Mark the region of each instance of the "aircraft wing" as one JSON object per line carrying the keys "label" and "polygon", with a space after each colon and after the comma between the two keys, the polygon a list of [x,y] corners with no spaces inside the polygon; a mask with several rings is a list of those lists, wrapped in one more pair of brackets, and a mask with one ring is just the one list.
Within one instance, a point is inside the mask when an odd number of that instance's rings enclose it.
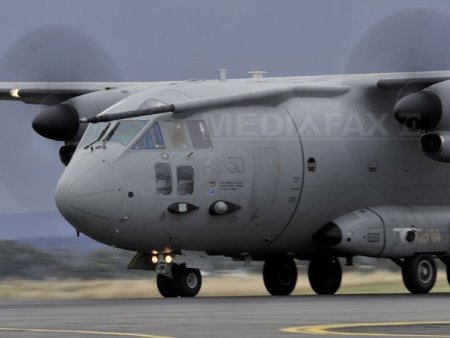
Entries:
{"label": "aircraft wing", "polygon": [[[45,101],[46,104],[55,104],[60,103],[74,97],[98,91],[124,87],[146,87],[165,83],[169,82],[0,82],[0,100],[19,101],[29,104],[39,104]],[[415,90],[420,90],[437,83],[450,80],[450,72],[425,72],[413,74],[409,73],[387,74],[385,78],[381,77],[376,83],[376,88],[384,92],[394,93],[404,89],[406,87],[414,87]],[[310,93],[313,97],[319,93],[329,92],[329,87],[335,87],[334,85],[328,86],[325,81],[321,84],[312,85],[303,84],[303,89],[310,87]],[[341,76],[345,79],[345,74]],[[322,77],[323,80],[327,80]]]}
{"label": "aircraft wing", "polygon": [[432,85],[445,81],[450,80],[450,76],[447,77],[438,76],[434,77],[422,77],[424,78],[416,77],[395,78],[387,79],[382,79],[377,82],[377,88],[384,92],[397,92],[408,86],[412,86],[417,90],[421,90]]}
{"label": "aircraft wing", "polygon": [[136,82],[132,83],[124,82],[31,82],[9,83],[3,82],[5,83],[0,83],[0,100],[19,101],[29,104],[39,104],[44,101],[48,104],[56,104],[74,97],[97,91],[122,87],[144,85],[150,83]]}

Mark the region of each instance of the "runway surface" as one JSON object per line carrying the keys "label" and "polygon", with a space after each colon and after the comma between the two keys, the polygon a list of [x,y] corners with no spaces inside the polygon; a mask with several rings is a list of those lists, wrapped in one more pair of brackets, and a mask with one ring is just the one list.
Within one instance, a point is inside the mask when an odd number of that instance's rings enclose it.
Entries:
{"label": "runway surface", "polygon": [[[336,337],[339,333],[344,336],[364,337],[363,333],[372,335],[414,337],[450,337],[450,294],[411,295],[407,294],[396,295],[375,294],[371,295],[301,296],[279,297],[211,297],[188,299],[158,299],[95,301],[12,302],[1,302],[0,307],[0,337],[47,337],[201,337],[314,337]],[[389,323],[393,325],[375,324],[370,323]],[[334,324],[345,324],[344,328]]]}

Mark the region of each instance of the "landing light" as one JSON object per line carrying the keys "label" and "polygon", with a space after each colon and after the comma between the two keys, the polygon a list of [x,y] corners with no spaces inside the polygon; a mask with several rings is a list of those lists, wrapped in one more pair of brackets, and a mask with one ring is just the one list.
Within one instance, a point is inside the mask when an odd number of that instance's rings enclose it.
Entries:
{"label": "landing light", "polygon": [[19,88],[15,88],[11,89],[9,93],[12,97],[16,98],[20,98],[19,92]]}
{"label": "landing light", "polygon": [[165,257],[165,261],[167,264],[171,264],[173,261],[173,257],[169,255],[166,255]]}

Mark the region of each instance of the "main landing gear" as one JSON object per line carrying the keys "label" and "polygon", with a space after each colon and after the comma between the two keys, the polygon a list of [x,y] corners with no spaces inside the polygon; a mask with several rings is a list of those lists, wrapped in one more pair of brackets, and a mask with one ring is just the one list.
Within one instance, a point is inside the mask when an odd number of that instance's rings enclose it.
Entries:
{"label": "main landing gear", "polygon": [[[272,295],[290,295],[296,286],[297,278],[297,269],[293,258],[287,257],[277,257],[266,260],[263,270],[263,278],[266,289]],[[334,257],[322,257],[311,260],[308,270],[308,276],[312,289],[318,294],[328,295],[336,293],[341,285],[342,275],[342,269],[339,260]]]}
{"label": "main landing gear", "polygon": [[200,290],[202,282],[201,274],[199,269],[188,268],[184,265],[179,265],[173,264],[170,270],[172,276],[164,274],[157,274],[157,286],[160,293],[164,298],[183,297],[195,297]]}
{"label": "main landing gear", "polygon": [[[417,254],[411,257],[401,260],[393,260],[401,267],[404,285],[412,294],[421,294],[428,293],[434,287],[437,276],[437,268],[435,260],[431,254]],[[309,264],[308,273],[309,280],[312,288],[318,295],[330,295],[336,293],[340,286],[342,279],[342,269],[339,260],[334,257],[322,257],[312,259]],[[447,276],[450,285],[450,264],[444,261],[447,266]]]}
{"label": "main landing gear", "polygon": [[308,276],[310,284],[315,293],[319,295],[331,295],[336,293],[340,287],[342,279],[342,269],[339,260],[335,257],[319,257],[311,260],[309,264],[308,271]]}
{"label": "main landing gear", "polygon": [[441,261],[445,264],[446,268],[446,275],[448,284],[450,285],[450,258],[448,257],[445,257],[441,258]]}
{"label": "main landing gear", "polygon": [[263,278],[265,286],[268,292],[272,295],[282,296],[291,294],[294,289],[296,285],[297,279],[297,270],[296,265],[293,258],[287,257],[277,257],[266,260],[263,269]]}
{"label": "main landing gear", "polygon": [[405,259],[401,263],[395,262],[401,266],[404,285],[412,294],[422,294],[427,293],[434,287],[437,276],[437,270],[436,263],[432,255],[428,254],[417,254],[409,258]]}

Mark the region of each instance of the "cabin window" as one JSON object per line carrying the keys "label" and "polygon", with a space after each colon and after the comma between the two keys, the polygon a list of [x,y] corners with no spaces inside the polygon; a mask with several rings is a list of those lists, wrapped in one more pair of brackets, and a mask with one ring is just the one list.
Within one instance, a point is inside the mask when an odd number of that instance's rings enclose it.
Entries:
{"label": "cabin window", "polygon": [[193,120],[186,121],[188,130],[190,135],[193,147],[197,149],[207,149],[212,148],[210,137],[208,131],[205,121]]}
{"label": "cabin window", "polygon": [[171,194],[172,190],[172,177],[171,168],[170,164],[164,163],[157,163],[155,164],[156,186],[157,194],[160,195],[167,195]]}
{"label": "cabin window", "polygon": [[116,142],[121,144],[126,147],[149,122],[146,120],[124,120],[126,121],[121,121],[111,127],[111,130],[107,138],[107,141]]}
{"label": "cabin window", "polygon": [[143,149],[164,149],[165,147],[164,141],[162,135],[158,122],[155,122],[147,132],[133,145],[132,149],[136,150]]}
{"label": "cabin window", "polygon": [[166,135],[166,139],[168,139],[172,149],[185,149],[189,148],[189,143],[187,135],[185,129],[183,122],[165,122]]}
{"label": "cabin window", "polygon": [[177,169],[177,185],[178,195],[190,195],[193,193],[194,185],[194,171],[192,166],[179,166]]}

